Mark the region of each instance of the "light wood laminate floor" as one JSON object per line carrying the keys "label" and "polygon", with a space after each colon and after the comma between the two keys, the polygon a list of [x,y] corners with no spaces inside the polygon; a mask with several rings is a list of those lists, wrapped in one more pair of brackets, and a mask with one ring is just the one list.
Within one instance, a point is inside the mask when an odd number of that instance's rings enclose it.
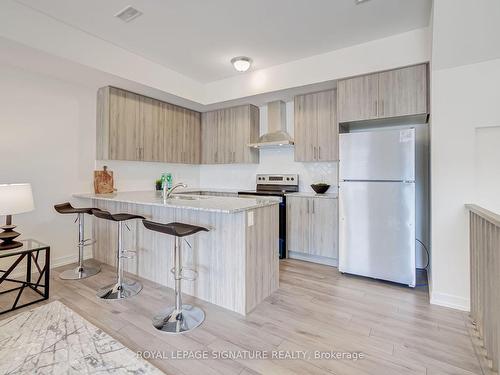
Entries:
{"label": "light wood laminate floor", "polygon": [[151,318],[155,313],[172,304],[174,295],[172,290],[144,280],[144,289],[138,296],[122,301],[100,301],[95,296],[95,290],[114,281],[114,270],[106,265],[100,274],[82,281],[61,281],[57,274],[71,266],[60,267],[52,271],[51,300],[59,300],[134,351],[148,350],[168,355],[179,350],[204,350],[211,353],[229,350],[267,351],[269,355],[274,351],[304,351],[314,356],[314,351],[362,352],[366,358],[357,360],[274,359],[258,360],[253,359],[205,360],[187,359],[153,359],[152,363],[168,374],[372,374],[391,375],[414,374],[443,374],[466,375],[487,373],[483,364],[479,362],[467,313],[428,304],[428,292],[426,286],[413,289],[368,279],[340,274],[336,268],[293,260],[285,260],[280,262],[280,289],[245,317],[202,301],[185,296],[184,302],[197,304],[206,311],[206,319],[202,326],[187,334],[169,335],[158,331],[151,326]]}

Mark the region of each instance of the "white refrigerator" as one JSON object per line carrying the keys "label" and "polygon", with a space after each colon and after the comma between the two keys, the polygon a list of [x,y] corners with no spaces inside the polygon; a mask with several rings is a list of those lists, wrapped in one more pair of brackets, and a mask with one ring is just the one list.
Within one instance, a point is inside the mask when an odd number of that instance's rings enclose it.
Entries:
{"label": "white refrigerator", "polygon": [[415,129],[399,129],[346,133],[340,135],[339,190],[339,270],[344,273],[353,274],[405,284],[414,287],[416,282],[415,245],[416,200],[415,193]]}

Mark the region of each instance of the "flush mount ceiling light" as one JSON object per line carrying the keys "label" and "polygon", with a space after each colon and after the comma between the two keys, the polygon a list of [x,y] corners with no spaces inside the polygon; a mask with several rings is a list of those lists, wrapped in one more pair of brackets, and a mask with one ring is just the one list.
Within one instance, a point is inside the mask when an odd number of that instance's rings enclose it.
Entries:
{"label": "flush mount ceiling light", "polygon": [[143,13],[136,9],[131,6],[127,6],[127,7],[115,14],[115,16],[125,22],[129,22],[143,14]]}
{"label": "flush mount ceiling light", "polygon": [[236,70],[240,72],[244,72],[248,70],[250,68],[252,61],[249,57],[241,56],[237,57],[234,57],[231,61],[232,64],[235,69]]}
{"label": "flush mount ceiling light", "polygon": [[354,0],[356,5],[362,4],[363,3],[368,1],[370,0]]}

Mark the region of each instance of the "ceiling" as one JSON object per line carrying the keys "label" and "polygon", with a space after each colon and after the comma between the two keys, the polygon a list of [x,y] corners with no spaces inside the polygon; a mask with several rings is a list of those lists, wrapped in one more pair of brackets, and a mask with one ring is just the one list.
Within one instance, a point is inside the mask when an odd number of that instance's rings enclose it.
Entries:
{"label": "ceiling", "polygon": [[[251,57],[254,62],[252,69],[260,69],[315,55],[423,27],[428,26],[432,0],[371,0],[356,6],[354,0],[183,0],[91,0],[79,1],[57,0],[15,0],[21,4],[28,6],[67,24],[121,47],[203,83],[211,82],[238,74],[232,67],[229,61],[234,56],[245,55]],[[127,24],[113,16],[130,4],[144,14]]]}

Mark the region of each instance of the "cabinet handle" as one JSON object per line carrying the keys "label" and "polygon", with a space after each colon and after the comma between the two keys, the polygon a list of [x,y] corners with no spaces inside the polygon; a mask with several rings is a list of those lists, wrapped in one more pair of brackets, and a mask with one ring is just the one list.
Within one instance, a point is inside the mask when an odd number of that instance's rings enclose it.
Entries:
{"label": "cabinet handle", "polygon": [[317,158],[317,149],[315,145],[313,148],[313,159],[316,160]]}
{"label": "cabinet handle", "polygon": [[321,158],[321,146],[319,146],[318,149],[318,160],[322,159]]}
{"label": "cabinet handle", "polygon": [[384,100],[381,100],[380,103],[381,108],[380,113],[380,115],[384,115]]}

